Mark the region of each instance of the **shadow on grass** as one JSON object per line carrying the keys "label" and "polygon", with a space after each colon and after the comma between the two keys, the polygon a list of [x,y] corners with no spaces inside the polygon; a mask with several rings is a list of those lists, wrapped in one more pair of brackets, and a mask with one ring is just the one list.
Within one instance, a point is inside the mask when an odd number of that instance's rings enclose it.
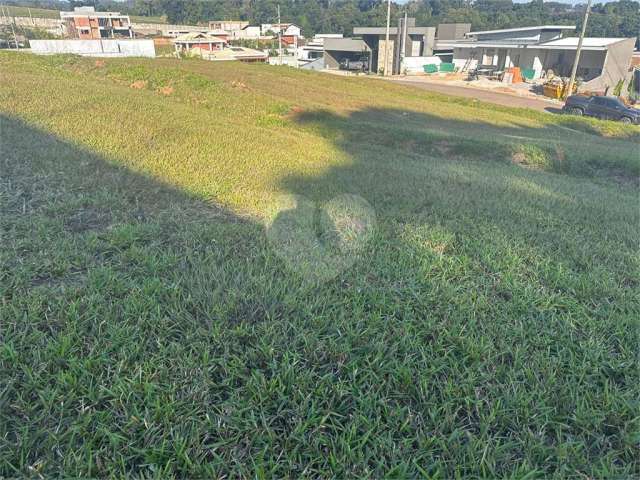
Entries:
{"label": "shadow on grass", "polygon": [[[592,184],[589,180],[531,170],[512,164],[512,146],[448,136],[422,130],[439,122],[438,118],[392,110],[365,110],[344,118],[323,112],[299,115],[301,125],[318,130],[349,158],[316,176],[282,177],[281,190],[323,204],[345,192],[360,195],[375,208],[379,229],[353,262],[324,283],[309,290],[263,240],[263,226],[188,195],[174,187],[120,167],[111,161],[13,118],[1,116],[3,252],[0,289],[5,387],[1,392],[0,435],[5,446],[1,475],[16,476],[35,470],[43,475],[96,476],[143,474],[181,477],[251,476],[266,471],[275,477],[383,477],[391,471],[400,476],[505,476],[539,472],[549,475],[578,471],[600,477],[599,459],[619,473],[629,473],[634,454],[626,427],[633,421],[632,295],[636,215],[632,192]],[[274,220],[296,228],[297,206],[278,214]],[[450,121],[446,128],[470,128]],[[527,136],[520,127],[507,132]]]}
{"label": "shadow on grass", "polygon": [[[147,239],[155,232],[158,236],[157,247],[168,241],[185,225],[196,225],[200,223],[250,225],[249,221],[218,205],[194,197],[166,183],[123,167],[110,160],[12,117],[1,115],[0,120],[1,146],[2,215],[3,231],[12,233],[12,242],[6,241],[0,292],[5,299],[26,288],[41,286],[79,285],[80,280],[86,280],[86,269],[98,265],[135,244],[138,234]],[[87,259],[77,253],[76,243],[88,243],[93,254]],[[53,251],[57,241],[60,251]]]}
{"label": "shadow on grass", "polygon": [[[545,138],[545,132],[534,128],[504,128],[504,138],[449,134],[470,130],[467,122],[446,121],[448,133],[431,129],[432,125],[441,124],[440,119],[427,115],[390,109],[370,109],[353,112],[346,118],[324,111],[300,112],[295,119],[303,128],[310,128],[320,133],[348,155],[351,160],[347,165],[333,168],[318,177],[288,176],[281,180],[282,189],[295,194],[306,195],[319,202],[325,202],[335,195],[345,192],[360,195],[371,203],[379,216],[400,220],[404,217],[418,218],[425,216],[468,219],[477,228],[497,229],[501,232],[490,243],[503,239],[502,248],[508,248],[509,243],[528,246],[533,252],[543,248],[542,258],[559,256],[554,260],[564,263],[569,258],[563,257],[577,239],[555,227],[559,224],[582,225],[585,215],[600,216],[601,203],[587,200],[601,188],[591,183],[591,177],[604,177],[610,186],[618,180],[626,186],[636,184],[638,163],[633,157],[633,144],[623,142],[623,149],[616,151],[598,139],[598,146],[563,142],[554,131],[554,137],[539,141],[532,138]],[[638,217],[630,210],[621,211],[612,204],[605,206],[609,220],[619,226],[635,222]],[[609,233],[596,223],[590,224],[589,241],[593,243],[593,252],[605,252],[598,246]],[[619,193],[623,199],[635,195],[634,188],[623,188]],[[619,173],[623,178],[612,178]],[[616,191],[610,193],[615,200]]]}

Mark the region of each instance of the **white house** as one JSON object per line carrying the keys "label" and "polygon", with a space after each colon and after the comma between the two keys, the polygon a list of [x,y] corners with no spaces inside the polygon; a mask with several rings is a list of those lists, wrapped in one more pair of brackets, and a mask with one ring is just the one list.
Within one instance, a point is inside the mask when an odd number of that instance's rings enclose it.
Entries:
{"label": "white house", "polygon": [[251,39],[256,40],[261,38],[261,30],[260,26],[248,25],[239,30],[235,30],[230,32],[233,39]]}
{"label": "white house", "polygon": [[262,24],[260,28],[261,28],[261,35],[266,36],[271,32],[276,35],[280,33],[284,36],[290,36],[301,37],[301,28],[293,24],[287,23],[277,23],[275,24]]}

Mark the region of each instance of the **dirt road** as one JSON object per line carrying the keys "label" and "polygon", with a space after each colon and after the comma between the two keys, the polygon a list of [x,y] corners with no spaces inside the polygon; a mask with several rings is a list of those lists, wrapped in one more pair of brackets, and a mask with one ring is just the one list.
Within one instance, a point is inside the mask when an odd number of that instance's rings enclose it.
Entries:
{"label": "dirt road", "polygon": [[472,98],[483,101],[500,105],[516,107],[531,108],[540,111],[554,112],[560,109],[561,105],[554,102],[533,98],[522,97],[505,93],[479,89],[470,87],[463,87],[431,82],[404,80],[390,80],[396,83],[448,95]]}

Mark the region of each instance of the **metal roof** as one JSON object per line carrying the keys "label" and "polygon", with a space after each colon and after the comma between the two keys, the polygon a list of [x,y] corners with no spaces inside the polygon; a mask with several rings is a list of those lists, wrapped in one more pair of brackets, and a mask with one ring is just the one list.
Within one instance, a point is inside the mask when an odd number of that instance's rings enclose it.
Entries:
{"label": "metal roof", "polygon": [[60,19],[71,18],[81,18],[85,17],[98,18],[118,18],[123,17],[129,18],[129,16],[125,14],[121,14],[120,12],[115,12],[88,10],[77,10],[72,12],[66,11],[60,11]]}
{"label": "metal roof", "polygon": [[[384,35],[386,32],[386,27],[354,27],[353,31],[354,35]],[[407,32],[409,35],[416,34],[420,34],[424,35],[431,30],[435,30],[435,27],[423,27],[407,26]],[[398,27],[389,27],[389,35],[397,35]]]}
{"label": "metal roof", "polygon": [[[436,43],[436,48],[521,48],[525,48],[555,50],[573,50],[577,49],[578,37],[567,37],[540,43],[536,42],[516,41],[513,39],[507,39],[503,41],[498,40],[476,41],[467,40],[459,41],[441,41]],[[626,38],[608,38],[586,37],[583,42],[583,50],[589,50],[602,51],[607,50],[610,45],[626,40]]]}
{"label": "metal roof", "polygon": [[202,42],[207,43],[226,43],[226,40],[218,37],[206,34],[199,32],[190,32],[171,40],[175,43],[198,43]]}
{"label": "metal roof", "polygon": [[466,34],[470,36],[473,35],[485,34],[506,33],[524,31],[547,30],[575,30],[577,26],[573,25],[544,25],[540,26],[522,27],[504,29],[491,30],[483,31],[469,32]]}
{"label": "metal roof", "polygon": [[535,47],[538,45],[534,43],[515,43],[512,41],[503,41],[505,42],[496,41],[437,41],[435,47],[436,49],[461,48],[524,48],[528,46]]}
{"label": "metal roof", "polygon": [[326,38],[324,41],[324,47],[325,51],[345,51],[358,52],[369,51],[370,49],[362,39],[356,38]]}
{"label": "metal roof", "polygon": [[[587,37],[583,39],[582,48],[588,50],[605,50],[609,47],[607,46],[626,40],[626,38],[610,38],[605,37],[601,38],[593,37]],[[536,48],[549,49],[577,49],[579,37],[565,37],[536,45]]]}

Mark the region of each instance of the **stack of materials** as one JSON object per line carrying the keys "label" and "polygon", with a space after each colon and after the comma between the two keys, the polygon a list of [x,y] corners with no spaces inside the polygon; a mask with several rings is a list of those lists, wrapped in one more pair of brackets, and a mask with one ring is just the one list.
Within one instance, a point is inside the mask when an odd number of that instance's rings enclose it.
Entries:
{"label": "stack of materials", "polygon": [[511,67],[506,69],[502,79],[503,83],[522,83],[523,81],[521,70],[519,67]]}

